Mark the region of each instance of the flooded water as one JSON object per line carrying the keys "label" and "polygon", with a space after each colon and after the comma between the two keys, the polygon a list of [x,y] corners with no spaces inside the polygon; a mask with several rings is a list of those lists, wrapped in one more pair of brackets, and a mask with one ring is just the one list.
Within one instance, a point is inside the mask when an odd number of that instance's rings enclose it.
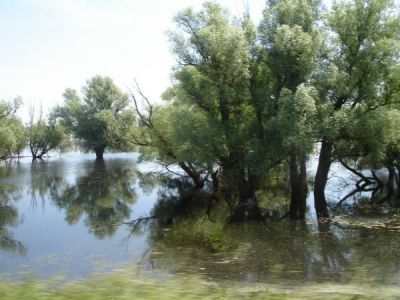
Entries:
{"label": "flooded water", "polygon": [[206,251],[194,243],[184,246],[171,243],[169,227],[158,226],[154,222],[133,229],[127,222],[154,213],[153,207],[163,201],[176,198],[176,188],[171,185],[160,188],[159,183],[146,177],[146,171],[155,167],[150,165],[137,165],[137,154],[108,154],[103,162],[96,162],[90,154],[64,154],[46,161],[33,163],[27,160],[0,167],[0,276],[18,280],[29,274],[43,279],[61,275],[68,279],[86,278],[95,273],[107,272],[128,265],[136,264],[139,269],[156,273],[161,270],[169,274],[180,274],[199,275],[210,281],[231,285],[235,283],[246,284],[260,283],[277,284],[289,287],[323,283],[360,286],[397,287],[400,283],[400,219],[397,214],[368,217],[358,216],[357,222],[348,220],[345,216],[337,217],[332,224],[317,224],[313,221],[311,208],[307,223],[295,223],[288,220],[263,224],[231,225],[224,228],[224,240],[229,247],[217,253]]}
{"label": "flooded water", "polygon": [[33,164],[27,160],[0,169],[1,208],[0,213],[0,273],[19,279],[26,272],[42,277],[61,275],[71,278],[85,277],[94,272],[117,267],[125,263],[134,261],[148,249],[146,231],[141,235],[129,236],[130,231],[123,223],[148,213],[156,200],[156,192],[145,193],[138,183],[135,154],[109,154],[104,163],[94,161],[92,155],[76,155],[70,154],[46,161],[39,161]]}

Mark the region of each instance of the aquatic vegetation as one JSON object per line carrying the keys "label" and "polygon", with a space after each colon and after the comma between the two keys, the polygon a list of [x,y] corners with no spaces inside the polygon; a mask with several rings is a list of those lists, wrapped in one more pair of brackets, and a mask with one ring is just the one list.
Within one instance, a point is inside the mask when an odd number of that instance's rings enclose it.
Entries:
{"label": "aquatic vegetation", "polygon": [[293,287],[282,285],[254,284],[255,285],[232,284],[229,287],[210,282],[198,276],[186,275],[170,276],[161,280],[152,280],[143,275],[138,275],[135,269],[119,270],[108,276],[97,276],[87,280],[57,284],[57,280],[42,281],[30,280],[20,283],[0,283],[0,300],[66,300],[97,300],[160,299],[342,299],[395,299],[400,292],[399,288],[391,287],[379,288],[350,285],[318,284]]}
{"label": "aquatic vegetation", "polygon": [[234,242],[230,240],[224,231],[224,225],[220,222],[211,222],[210,220],[202,218],[197,220],[191,219],[182,221],[170,227],[168,231],[164,231],[163,238],[162,238],[167,244],[177,246],[191,246],[195,245],[207,251],[214,252],[221,252],[233,247]]}

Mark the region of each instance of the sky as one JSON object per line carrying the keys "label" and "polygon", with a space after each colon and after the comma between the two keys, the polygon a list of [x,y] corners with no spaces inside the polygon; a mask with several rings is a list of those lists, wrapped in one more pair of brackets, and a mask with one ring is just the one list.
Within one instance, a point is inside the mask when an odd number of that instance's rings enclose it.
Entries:
{"label": "sky", "polygon": [[[21,95],[24,104],[18,114],[27,121],[29,105],[42,106],[44,112],[63,101],[62,93],[68,87],[80,90],[87,80],[96,74],[110,76],[122,90],[126,91],[133,86],[134,78],[136,78],[145,94],[154,102],[160,101],[160,95],[170,84],[170,73],[175,61],[171,53],[166,32],[174,28],[173,19],[177,12],[188,7],[201,8],[203,0],[37,0],[0,0],[0,99],[11,100]],[[218,0],[217,2],[229,9],[233,15],[241,15],[244,9],[245,0]],[[266,0],[248,0],[251,16],[257,22],[260,18]]]}

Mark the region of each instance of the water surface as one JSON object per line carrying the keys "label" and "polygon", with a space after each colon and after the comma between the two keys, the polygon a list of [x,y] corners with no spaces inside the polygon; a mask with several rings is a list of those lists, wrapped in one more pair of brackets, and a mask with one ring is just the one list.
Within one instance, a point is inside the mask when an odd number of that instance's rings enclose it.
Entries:
{"label": "water surface", "polygon": [[148,171],[154,171],[155,167],[148,164],[137,164],[137,154],[106,154],[104,162],[96,162],[90,154],[64,154],[42,162],[31,163],[28,159],[0,167],[0,275],[14,279],[21,279],[26,273],[43,278],[61,275],[68,279],[85,278],[94,273],[108,272],[121,267],[136,265],[139,273],[142,269],[147,274],[180,274],[195,275],[219,284],[232,286],[254,284],[278,284],[288,289],[308,285],[331,284],[335,286],[361,286],[383,288],[397,288],[400,283],[400,219],[397,213],[368,215],[357,214],[355,219],[344,215],[335,218],[332,224],[318,224],[314,221],[312,212],[309,208],[309,219],[304,223],[284,221],[261,224],[229,225],[224,228],[225,238],[230,247],[219,253],[212,253],[195,244],[182,246],[171,243],[169,226],[152,222],[134,229],[125,222],[154,213],[154,205],[167,212],[171,210],[171,203],[176,206],[182,185],[158,181],[146,175]]}
{"label": "water surface", "polygon": [[61,275],[71,278],[84,277],[94,272],[117,267],[127,262],[134,261],[148,249],[146,232],[130,237],[128,228],[123,223],[149,212],[156,199],[155,192],[145,193],[138,184],[136,161],[137,154],[108,154],[105,162],[96,162],[91,154],[65,154],[57,158],[32,163],[28,160],[13,163],[8,167],[0,168],[0,184],[2,208],[0,212],[0,230],[2,237],[0,248],[0,272],[17,278],[26,271],[42,277]]}

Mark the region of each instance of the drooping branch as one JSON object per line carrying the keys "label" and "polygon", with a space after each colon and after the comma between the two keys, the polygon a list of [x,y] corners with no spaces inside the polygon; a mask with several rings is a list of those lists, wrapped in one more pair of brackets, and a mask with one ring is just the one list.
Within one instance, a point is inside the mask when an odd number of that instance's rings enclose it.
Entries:
{"label": "drooping branch", "polygon": [[154,220],[155,218],[155,216],[148,216],[146,217],[140,217],[131,221],[127,222],[124,222],[123,224],[132,226],[136,226],[138,224],[142,222],[147,222],[151,220]]}
{"label": "drooping branch", "polygon": [[[197,188],[203,188],[205,180],[202,176],[203,170],[198,170],[193,164],[189,162],[181,161],[177,156],[174,150],[174,146],[169,142],[153,123],[153,113],[154,109],[152,104],[142,91],[138,83],[135,78],[135,89],[137,94],[143,99],[145,103],[144,108],[147,113],[143,113],[139,107],[139,103],[138,98],[135,93],[131,91],[130,94],[132,98],[134,106],[134,110],[139,118],[140,123],[148,129],[151,130],[155,137],[161,142],[163,146],[166,150],[166,154],[179,165],[194,182]],[[144,141],[135,136],[132,136],[134,143],[140,146],[149,147],[153,147],[155,146],[152,141]]]}
{"label": "drooping branch", "polygon": [[375,179],[372,177],[368,177],[363,174],[359,171],[355,170],[357,169],[351,167],[342,160],[343,159],[338,158],[338,160],[344,168],[351,172],[352,173],[359,177],[366,183],[370,184],[374,183],[371,181]]}

